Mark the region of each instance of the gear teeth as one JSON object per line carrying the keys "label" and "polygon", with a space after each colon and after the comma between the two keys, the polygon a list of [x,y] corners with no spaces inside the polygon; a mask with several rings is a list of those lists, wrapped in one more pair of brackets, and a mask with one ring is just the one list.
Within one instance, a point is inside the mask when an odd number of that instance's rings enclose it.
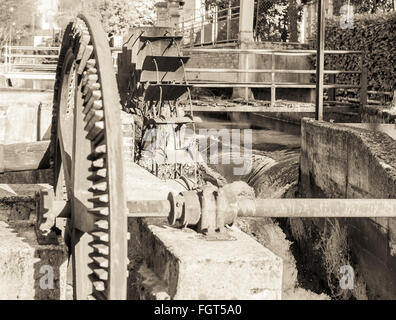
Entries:
{"label": "gear teeth", "polygon": [[93,204],[99,206],[103,206],[108,205],[109,199],[108,195],[106,194],[102,194],[104,195],[95,196],[92,198],[87,200]]}
{"label": "gear teeth", "polygon": [[103,255],[107,255],[108,257],[109,253],[109,247],[107,245],[103,244],[98,244],[94,243],[96,244],[91,244],[92,248],[98,253]]}
{"label": "gear teeth", "polygon": [[104,112],[101,110],[92,110],[88,113],[87,113],[84,119],[85,122],[87,122],[87,124],[85,128],[84,128],[87,132],[93,125],[93,123],[100,121],[104,119]]}
{"label": "gear teeth", "polygon": [[104,122],[105,121],[97,121],[94,126],[90,129],[86,137],[88,139],[92,141],[93,140],[100,135],[104,133],[104,127],[105,129]]}
{"label": "gear teeth", "polygon": [[92,256],[92,258],[97,265],[102,268],[108,268],[109,264],[108,259],[102,256],[94,256],[96,255]]}
{"label": "gear teeth", "polygon": [[102,169],[98,170],[88,177],[88,180],[93,182],[103,180],[105,180],[107,176],[107,170],[105,169]]}
{"label": "gear teeth", "polygon": [[106,182],[103,182],[96,184],[91,187],[89,191],[95,194],[96,193],[102,193],[107,191],[107,184]]}
{"label": "gear teeth", "polygon": [[102,219],[109,216],[109,212],[107,207],[103,207],[105,208],[96,208],[89,211],[90,213],[99,217]]}
{"label": "gear teeth", "polygon": [[96,59],[89,59],[87,62],[86,66],[89,68],[95,68],[96,64]]}
{"label": "gear teeth", "polygon": [[84,99],[84,104],[88,104],[88,102],[92,99],[93,101],[101,99],[102,95],[100,90],[88,90],[88,91]]}
{"label": "gear teeth", "polygon": [[107,220],[99,220],[94,223],[95,227],[99,229],[100,230],[108,230],[109,228],[109,224]]}
{"label": "gear teeth", "polygon": [[103,105],[102,100],[89,100],[87,104],[86,104],[84,109],[83,112],[85,114],[89,113],[92,110],[103,110]]}
{"label": "gear teeth", "polygon": [[95,82],[91,83],[86,83],[83,87],[83,88],[82,92],[84,96],[87,95],[88,91],[90,90],[92,91],[101,89],[100,88],[100,83],[98,82]]}
{"label": "gear teeth", "polygon": [[93,152],[88,156],[88,160],[93,161],[97,160],[98,158],[103,157],[106,153],[106,146],[104,145],[102,145],[95,148],[94,152]]}
{"label": "gear teeth", "polygon": [[76,56],[76,60],[79,61],[81,60],[86,49],[86,48],[91,40],[91,35],[90,37],[89,32],[84,30],[82,33],[82,35],[80,41],[80,45],[78,49],[78,52]]}
{"label": "gear teeth", "polygon": [[95,232],[92,232],[92,236],[96,238],[98,240],[105,242],[109,242],[109,236],[107,232],[99,231]]}
{"label": "gear teeth", "polygon": [[108,273],[105,269],[99,268],[95,268],[93,271],[97,276],[100,280],[108,280]]}
{"label": "gear teeth", "polygon": [[87,74],[90,75],[96,75],[97,73],[97,68],[91,67],[89,68],[87,68]]}
{"label": "gear teeth", "polygon": [[87,60],[91,57],[92,54],[94,49],[92,45],[87,45],[85,48],[84,52],[81,59],[79,66],[77,70],[77,74],[81,75],[85,69]]}
{"label": "gear teeth", "polygon": [[105,290],[105,282],[103,281],[92,281],[93,287],[94,285],[95,290],[101,292]]}
{"label": "gear teeth", "polygon": [[88,74],[88,72],[84,70],[83,75],[81,82],[82,86],[87,86],[85,85],[95,83],[99,81],[99,78],[97,74]]}

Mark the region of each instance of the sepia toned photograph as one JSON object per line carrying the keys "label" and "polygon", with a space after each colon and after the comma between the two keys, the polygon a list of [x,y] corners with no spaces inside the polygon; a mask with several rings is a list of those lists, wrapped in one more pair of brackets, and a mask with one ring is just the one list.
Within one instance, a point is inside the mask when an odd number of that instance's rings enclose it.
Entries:
{"label": "sepia toned photograph", "polygon": [[149,319],[222,318],[259,319],[252,314],[255,305],[261,313],[264,301],[291,301],[320,301],[331,307],[341,300],[396,300],[396,0],[0,0],[0,300],[131,300]]}

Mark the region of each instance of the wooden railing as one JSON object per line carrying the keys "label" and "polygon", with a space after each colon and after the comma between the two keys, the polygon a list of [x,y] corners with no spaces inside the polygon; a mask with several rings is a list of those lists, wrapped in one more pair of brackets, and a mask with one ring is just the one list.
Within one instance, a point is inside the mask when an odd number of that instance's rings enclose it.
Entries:
{"label": "wooden railing", "polygon": [[[189,83],[193,84],[195,87],[210,88],[271,88],[271,108],[276,104],[276,88],[285,88],[296,89],[301,88],[316,89],[316,83],[288,82],[282,82],[274,80],[277,74],[301,74],[316,75],[316,70],[277,69],[275,56],[305,56],[316,55],[316,50],[285,50],[263,49],[216,49],[192,48],[187,50],[191,53],[208,53],[227,54],[232,53],[262,55],[271,55],[271,69],[239,69],[231,68],[227,69],[223,68],[186,68],[187,75],[193,73],[216,73],[220,74],[229,73],[242,73],[246,74],[257,73],[264,73],[271,74],[271,81],[267,82],[235,82],[213,81],[200,81],[189,79]],[[327,103],[338,103],[336,100],[336,89],[358,89],[359,93],[359,102],[361,106],[367,104],[367,70],[363,66],[363,56],[361,51],[331,50],[326,50],[324,54],[331,55],[358,55],[361,57],[360,70],[325,70],[323,74],[332,75],[333,81],[324,85],[324,89],[329,90],[328,99]],[[335,83],[335,76],[341,74],[355,74],[360,75],[360,84],[344,83]]]}

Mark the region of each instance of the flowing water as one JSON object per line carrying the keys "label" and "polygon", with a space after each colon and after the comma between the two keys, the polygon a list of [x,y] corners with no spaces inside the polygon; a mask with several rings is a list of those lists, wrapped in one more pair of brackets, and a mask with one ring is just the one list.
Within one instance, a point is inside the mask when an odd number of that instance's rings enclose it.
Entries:
{"label": "flowing water", "polygon": [[[208,166],[224,177],[227,182],[241,180],[247,182],[254,190],[257,198],[275,198],[294,197],[298,181],[299,158],[300,152],[300,127],[293,124],[285,123],[253,114],[255,126],[250,122],[248,117],[242,117],[243,121],[232,121],[225,118],[216,117],[203,117],[203,122],[196,126],[198,134],[202,133],[204,129],[212,131],[207,148],[210,154],[207,158]],[[262,218],[239,218],[236,224],[239,228],[253,237],[264,246],[283,259],[283,286],[282,299],[312,300],[317,299],[330,299],[322,290],[314,290],[318,293],[307,290],[307,286],[300,279],[295,257],[291,248],[293,242],[288,239],[284,231],[275,220]],[[232,132],[237,132],[240,130],[241,141],[232,138]],[[251,148],[249,144],[249,138],[244,136],[245,130],[251,130]],[[242,174],[237,169],[242,166],[249,167],[247,171]],[[220,146],[210,151],[209,145],[216,143]],[[223,159],[231,159],[230,163],[224,163]],[[203,139],[209,140],[207,132]],[[222,130],[223,134],[215,135]]]}

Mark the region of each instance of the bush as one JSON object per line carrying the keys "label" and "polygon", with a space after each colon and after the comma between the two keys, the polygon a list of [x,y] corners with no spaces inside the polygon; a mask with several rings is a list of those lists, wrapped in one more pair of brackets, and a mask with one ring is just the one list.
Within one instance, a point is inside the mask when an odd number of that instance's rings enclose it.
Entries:
{"label": "bush", "polygon": [[[396,12],[389,13],[354,15],[354,29],[341,29],[339,18],[329,19],[326,24],[326,49],[345,50],[361,50],[364,54],[364,64],[368,69],[368,82],[369,90],[393,92],[395,88],[396,68],[395,70],[396,61],[395,52],[396,34],[393,29],[396,23]],[[359,62],[360,58],[356,55],[328,55],[325,60],[325,68],[333,70],[355,70],[359,68]],[[338,76],[337,80],[341,83],[359,83],[359,77],[355,75],[345,74]]]}

